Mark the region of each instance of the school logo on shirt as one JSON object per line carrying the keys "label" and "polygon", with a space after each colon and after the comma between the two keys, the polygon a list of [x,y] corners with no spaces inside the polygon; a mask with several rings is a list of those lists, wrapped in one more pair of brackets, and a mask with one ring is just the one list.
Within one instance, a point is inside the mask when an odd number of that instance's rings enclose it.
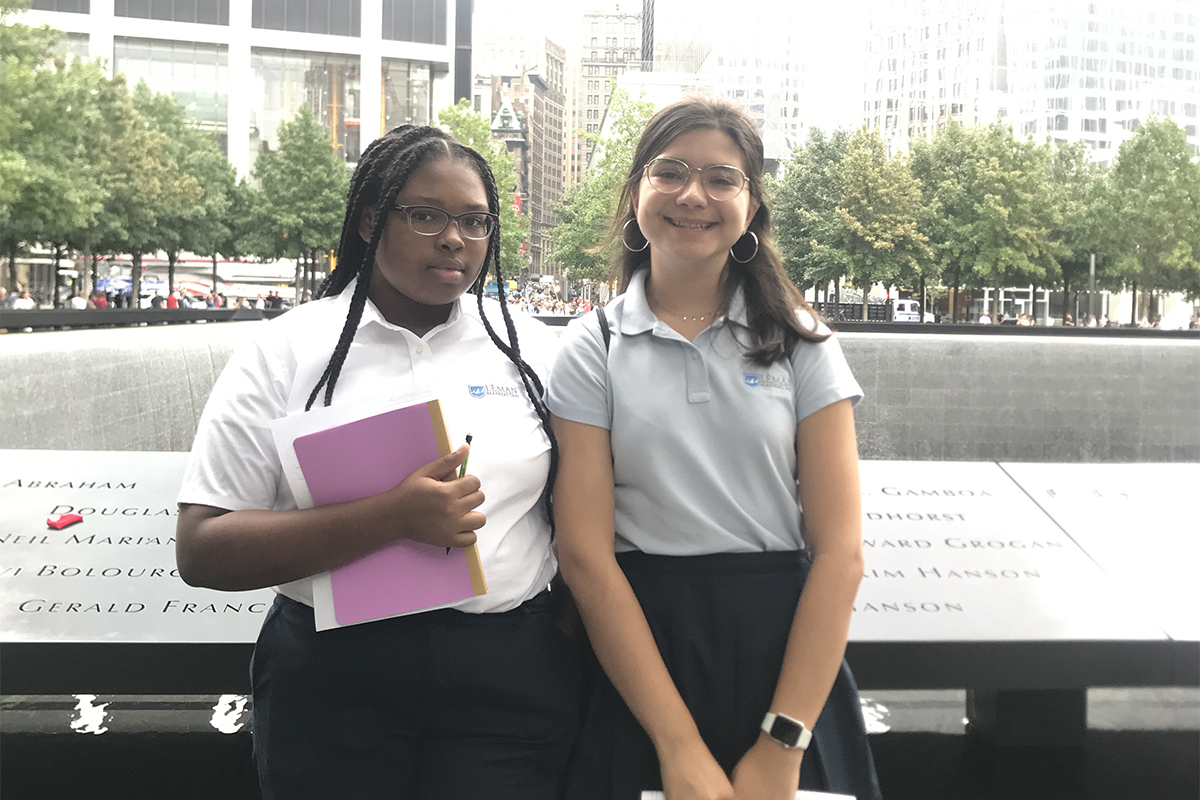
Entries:
{"label": "school logo on shirt", "polygon": [[746,386],[753,389],[761,387],[765,388],[789,390],[790,388],[788,381],[784,378],[767,374],[763,375],[755,373],[744,373],[744,382]]}
{"label": "school logo on shirt", "polygon": [[486,384],[484,385],[469,385],[468,389],[471,396],[478,399],[489,396],[498,397],[518,398],[522,396],[520,390],[515,386],[510,386],[494,384]]}

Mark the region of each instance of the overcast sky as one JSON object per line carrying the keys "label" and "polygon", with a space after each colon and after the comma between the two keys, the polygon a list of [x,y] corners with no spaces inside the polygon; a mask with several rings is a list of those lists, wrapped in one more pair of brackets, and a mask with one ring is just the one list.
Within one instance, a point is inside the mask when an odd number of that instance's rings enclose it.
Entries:
{"label": "overcast sky", "polygon": [[[873,0],[788,0],[751,0],[754,9],[769,19],[804,28],[799,32],[810,42],[806,46],[811,55],[807,94],[811,104],[811,123],[826,128],[842,125],[853,128],[861,122],[861,98],[864,39],[869,20],[868,8]],[[540,32],[568,47],[576,35],[583,9],[592,6],[571,0],[475,0],[476,17],[475,36],[486,30],[507,33]],[[689,0],[687,7],[704,18],[718,20],[738,6],[726,0]],[[621,8],[640,12],[641,0],[620,4]],[[611,9],[611,5],[594,4],[598,8]]]}

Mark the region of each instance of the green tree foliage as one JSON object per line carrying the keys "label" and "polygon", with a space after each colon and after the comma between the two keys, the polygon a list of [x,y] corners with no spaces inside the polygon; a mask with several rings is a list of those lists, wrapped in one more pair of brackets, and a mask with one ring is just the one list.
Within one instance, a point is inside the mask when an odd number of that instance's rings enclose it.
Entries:
{"label": "green tree foliage", "polygon": [[503,272],[509,276],[514,275],[526,265],[528,259],[520,253],[521,245],[527,241],[529,225],[528,217],[518,213],[514,206],[514,196],[518,193],[519,182],[514,159],[503,144],[497,145],[492,142],[490,124],[471,110],[470,102],[465,98],[439,112],[438,123],[452,134],[458,141],[480,153],[488,163],[495,178],[499,194],[499,221],[501,236],[501,264]]}
{"label": "green tree foliage", "polygon": [[[916,228],[922,194],[903,157],[888,159],[885,145],[877,130],[863,127],[850,139],[838,170],[837,184],[841,190],[834,213],[839,226],[833,230],[829,247],[846,266],[850,280],[867,296],[871,286],[877,283],[913,286],[920,278],[920,264],[930,256],[926,237]],[[867,320],[867,305],[864,301],[862,308],[862,319]]]}
{"label": "green tree foliage", "polygon": [[586,135],[602,152],[597,165],[589,171],[586,178],[573,188],[556,212],[562,222],[551,234],[551,251],[548,255],[548,261],[562,263],[572,279],[606,280],[616,249],[622,246],[619,240],[609,238],[621,186],[629,172],[636,147],[642,132],[655,110],[654,104],[640,98],[636,100],[623,90],[614,90],[606,114],[612,119],[611,134],[602,139],[596,134]]}
{"label": "green tree foliage", "polygon": [[921,183],[925,210],[919,226],[928,237],[935,267],[939,269],[944,284],[956,291],[964,286],[973,288],[1056,283],[1060,246],[1051,238],[1051,231],[1060,224],[1060,213],[1049,177],[1049,147],[1016,141],[1010,128],[998,123],[971,130],[952,122],[930,142],[915,141],[910,168]]}
{"label": "green tree foliage", "polygon": [[[1063,250],[1050,236],[1051,230],[1059,224],[1060,215],[1049,179],[1049,146],[1017,141],[1010,126],[997,124],[971,131],[979,140],[978,158],[972,165],[970,189],[976,213],[970,220],[976,250],[974,276],[975,285],[999,288],[1017,285],[1045,285],[1058,279],[1058,256]],[[998,291],[995,298],[997,318],[1001,311]]]}
{"label": "green tree foliage", "polygon": [[6,283],[16,280],[10,269],[21,245],[43,244],[60,247],[72,231],[93,225],[106,197],[99,182],[97,165],[86,156],[91,152],[91,125],[95,120],[93,96],[105,79],[96,66],[71,62],[52,51],[61,34],[48,28],[34,28],[8,21],[13,5],[0,6],[0,93],[5,107],[0,117],[0,245],[9,258],[10,274]]}
{"label": "green tree foliage", "polygon": [[1110,285],[1112,260],[1105,257],[1105,249],[1102,245],[1102,207],[1104,199],[1105,172],[1101,167],[1091,160],[1087,145],[1081,140],[1060,145],[1055,151],[1050,162],[1050,179],[1059,213],[1059,226],[1051,232],[1051,236],[1061,247],[1058,259],[1062,289],[1069,300],[1062,305],[1064,318],[1070,305],[1069,298],[1073,289],[1076,293],[1084,288],[1089,275],[1091,257],[1096,255],[1097,277],[1101,285]]}
{"label": "green tree foliage", "polygon": [[327,133],[316,120],[305,102],[291,121],[280,124],[278,150],[260,153],[254,166],[254,172],[262,187],[256,196],[255,218],[258,231],[249,238],[258,255],[277,258],[284,256],[297,258],[297,294],[309,292],[314,278],[312,272],[318,254],[331,250],[338,242],[344,217],[349,178],[345,164],[332,147]]}
{"label": "green tree foliage", "polygon": [[9,218],[11,207],[21,195],[22,190],[34,180],[34,168],[29,164],[22,146],[28,139],[30,123],[28,113],[37,79],[35,66],[43,63],[62,34],[48,27],[34,28],[30,26],[10,23],[8,18],[14,11],[21,10],[29,3],[17,4],[0,1],[0,98],[4,98],[5,111],[0,116],[0,224]]}
{"label": "green tree foliage", "polygon": [[831,247],[832,238],[841,225],[835,212],[843,192],[840,182],[840,167],[850,139],[845,131],[838,130],[827,136],[818,128],[812,128],[805,144],[795,150],[783,176],[769,184],[774,234],[786,269],[793,282],[800,287],[815,285],[822,286],[839,279],[845,274],[847,266],[842,252]]}
{"label": "green tree foliage", "polygon": [[[1173,120],[1152,116],[1120,148],[1111,170],[1106,199],[1107,213],[1104,220],[1110,252],[1115,253],[1116,271],[1140,291],[1182,291],[1200,297],[1200,166],[1191,160],[1192,152],[1183,130]],[[1143,295],[1134,313],[1145,314],[1148,295]]]}
{"label": "green tree foliage", "polygon": [[[132,94],[132,100],[148,130],[162,135],[163,146],[159,157],[163,173],[155,223],[157,234],[153,249],[166,252],[168,259],[168,291],[174,291],[175,269],[179,253],[183,250],[194,250],[195,236],[202,228],[206,215],[204,203],[205,189],[195,171],[206,163],[201,151],[208,141],[215,147],[216,142],[188,124],[182,106],[170,95],[152,92],[143,81],[138,83]],[[218,149],[216,155],[224,160]]]}

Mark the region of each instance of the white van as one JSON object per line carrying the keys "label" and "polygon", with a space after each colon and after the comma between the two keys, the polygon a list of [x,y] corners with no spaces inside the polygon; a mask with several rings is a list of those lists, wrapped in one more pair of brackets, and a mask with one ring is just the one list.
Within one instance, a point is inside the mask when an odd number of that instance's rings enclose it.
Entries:
{"label": "white van", "polygon": [[921,317],[920,302],[915,299],[897,299],[893,301],[893,322],[921,322]]}

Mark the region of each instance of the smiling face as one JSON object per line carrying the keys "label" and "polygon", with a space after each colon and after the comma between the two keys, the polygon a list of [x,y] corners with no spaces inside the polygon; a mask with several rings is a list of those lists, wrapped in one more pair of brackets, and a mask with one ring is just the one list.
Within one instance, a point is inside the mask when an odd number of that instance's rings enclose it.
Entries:
{"label": "smiling face", "polygon": [[662,194],[651,187],[644,174],[631,200],[639,227],[650,244],[653,265],[663,267],[681,266],[690,269],[723,270],[731,247],[745,233],[759,206],[748,185],[733,199],[721,201],[712,200],[702,185],[700,171],[712,165],[729,165],[745,171],[746,167],[739,149],[725,132],[713,128],[700,128],[676,136],[657,156],[677,159],[687,164],[691,171],[688,181],[674,194]]}
{"label": "smiling face", "polygon": [[[394,209],[367,210],[360,219],[359,234],[369,241],[375,213],[388,213],[388,219],[376,252],[368,296],[388,321],[422,335],[447,319],[453,303],[473,285],[484,263],[488,248],[488,239],[476,240],[465,238],[452,220],[439,235],[422,235],[413,231],[405,213]],[[481,177],[467,161],[438,158],[422,165],[413,172],[395,199],[395,206],[420,205],[436,207],[454,215],[472,211],[488,211],[487,197]]]}

